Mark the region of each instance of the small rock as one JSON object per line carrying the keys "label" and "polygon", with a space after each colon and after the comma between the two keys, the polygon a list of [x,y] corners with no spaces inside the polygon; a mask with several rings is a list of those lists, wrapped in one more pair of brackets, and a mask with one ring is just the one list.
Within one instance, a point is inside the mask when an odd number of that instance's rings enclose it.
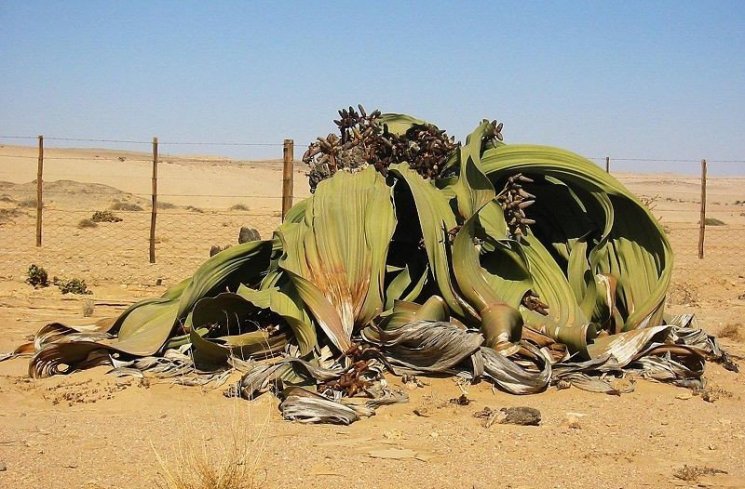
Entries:
{"label": "small rock", "polygon": [[238,243],[241,244],[252,241],[256,241],[261,239],[260,233],[254,228],[245,227],[241,227],[239,232]]}
{"label": "small rock", "polygon": [[226,245],[222,247],[218,245],[212,245],[209,252],[210,257],[214,256],[222,251],[223,251],[230,247],[230,245]]}
{"label": "small rock", "polygon": [[497,422],[501,424],[511,424],[527,426],[539,426],[541,419],[541,414],[539,410],[531,407],[512,407],[499,409],[501,413],[498,417]]}
{"label": "small rock", "polygon": [[420,408],[415,408],[413,411],[415,415],[422,417],[428,417],[430,413],[429,414],[429,409],[426,407],[418,407]]}
{"label": "small rock", "polygon": [[7,465],[3,462],[0,461],[0,472],[6,471],[7,469]]}
{"label": "small rock", "polygon": [[580,416],[574,413],[568,413],[565,419],[565,422],[568,427],[572,429],[581,429],[580,418]]}
{"label": "small rock", "polygon": [[691,393],[689,392],[685,392],[683,393],[677,394],[675,398],[679,400],[688,400],[692,398],[693,397]]}

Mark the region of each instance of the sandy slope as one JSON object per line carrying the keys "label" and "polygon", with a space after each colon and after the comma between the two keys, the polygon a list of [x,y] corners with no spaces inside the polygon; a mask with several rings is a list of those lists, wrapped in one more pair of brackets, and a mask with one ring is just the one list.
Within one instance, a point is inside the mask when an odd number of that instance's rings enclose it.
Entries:
{"label": "sandy slope", "polygon": [[[0,465],[0,488],[60,487],[109,488],[152,487],[162,470],[155,453],[173,460],[176,452],[226,454],[233,439],[241,440],[263,462],[259,477],[267,487],[476,487],[695,487],[697,483],[678,480],[672,474],[686,464],[728,472],[700,478],[699,487],[745,487],[745,373],[735,374],[710,364],[706,377],[720,396],[713,404],[674,388],[640,380],[634,393],[615,398],[572,389],[519,398],[495,391],[484,383],[467,388],[472,404],[458,407],[448,401],[461,393],[452,379],[428,379],[427,387],[411,390],[409,404],[381,408],[376,416],[348,427],[296,425],[279,420],[275,401],[268,396],[251,403],[223,398],[221,389],[186,388],[166,383],[118,381],[99,369],[66,377],[29,381],[25,375],[27,361],[21,359],[0,363]],[[145,254],[148,211],[123,215],[125,220],[87,231],[76,228],[77,219],[116,200],[147,198],[150,166],[141,155],[100,150],[66,150],[47,154],[70,158],[48,165],[47,181],[70,180],[49,190],[49,238],[41,251],[33,249],[33,216],[19,215],[0,224],[0,351],[7,351],[48,321],[83,324],[81,297],[63,297],[54,288],[35,290],[23,283],[25,268],[34,259],[57,274],[73,273],[90,280],[97,305],[92,319],[116,315],[134,300],[159,294],[204,259],[210,243],[233,240],[238,225],[263,215],[269,230],[276,222],[276,199],[262,200],[256,196],[278,196],[281,183],[281,169],[277,162],[235,165],[174,160],[161,166],[162,187],[173,204],[203,206],[204,214],[189,213],[182,207],[167,210],[158,264],[149,265]],[[697,180],[667,175],[620,175],[637,194],[652,198],[677,252],[671,311],[695,311],[710,332],[741,322],[745,308],[745,257],[743,225],[743,179],[712,179],[709,192],[714,214],[728,224],[710,231],[710,250],[705,261],[696,259]],[[0,188],[13,201],[0,203],[0,208],[15,209],[31,186],[22,186],[35,178],[35,161],[2,155],[34,153],[34,149],[0,147],[0,180],[17,184]],[[533,406],[543,411],[543,425],[531,428],[495,425],[486,430],[472,414],[486,406],[497,408],[515,405]],[[733,353],[745,355],[745,339],[722,340]],[[236,212],[226,210],[235,203],[246,203],[256,211]],[[405,458],[381,459],[379,449],[398,448],[391,453]],[[81,211],[68,221],[54,218],[67,209]],[[300,167],[295,177],[298,195],[305,191]],[[578,429],[567,426],[568,413],[580,420]]]}

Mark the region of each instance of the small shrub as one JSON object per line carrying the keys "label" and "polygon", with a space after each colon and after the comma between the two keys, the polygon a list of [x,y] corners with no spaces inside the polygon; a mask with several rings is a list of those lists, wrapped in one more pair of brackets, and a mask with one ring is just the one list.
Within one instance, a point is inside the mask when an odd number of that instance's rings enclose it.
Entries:
{"label": "small shrub", "polygon": [[81,220],[80,220],[78,224],[78,228],[94,228],[98,226],[97,222],[96,222],[91,219],[85,218]]}
{"label": "small shrub", "polygon": [[188,211],[198,213],[203,213],[205,212],[201,209],[190,205],[185,208]]}
{"label": "small shrub", "polygon": [[243,204],[239,203],[240,204],[235,204],[230,207],[229,210],[234,211],[249,211],[250,209],[249,207]]}
{"label": "small shrub", "polygon": [[160,209],[166,210],[167,209],[172,209],[178,207],[174,204],[169,202],[163,201],[158,201],[157,204],[157,208]]}
{"label": "small shrub", "polygon": [[27,283],[35,288],[47,287],[49,285],[48,280],[48,275],[45,269],[34,264],[33,264],[28,267],[26,283]]}
{"label": "small shrub", "polygon": [[116,211],[143,211],[144,209],[143,207],[135,203],[132,203],[116,201],[115,200],[109,208]]}
{"label": "small shrub", "polygon": [[77,278],[67,279],[61,279],[57,277],[54,277],[53,282],[60,290],[64,294],[69,294],[67,293],[83,295],[92,294],[92,292],[87,287],[85,281]]}
{"label": "small shrub", "polygon": [[121,222],[123,219],[115,215],[111,211],[108,210],[104,211],[95,211],[91,218],[92,221],[96,223],[101,222]]}
{"label": "small shrub", "polygon": [[718,219],[714,218],[705,218],[704,222],[706,226],[721,226],[726,225],[726,223]]}
{"label": "small shrub", "polygon": [[[20,207],[27,208],[35,208],[37,207],[37,203],[36,199],[25,199],[18,202],[18,206]],[[42,205],[43,207],[43,202]]]}

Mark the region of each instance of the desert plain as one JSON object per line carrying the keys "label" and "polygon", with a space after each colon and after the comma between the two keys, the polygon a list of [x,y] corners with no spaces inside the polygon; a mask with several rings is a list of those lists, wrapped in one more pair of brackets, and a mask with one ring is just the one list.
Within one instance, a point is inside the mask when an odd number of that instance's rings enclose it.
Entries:
{"label": "desert plain", "polygon": [[[167,380],[115,378],[102,367],[71,375],[35,380],[29,379],[27,357],[0,362],[0,488],[143,488],[166,484],[168,472],[194,470],[195,460],[241,464],[258,487],[443,488],[544,488],[745,487],[745,177],[709,177],[707,215],[723,223],[706,227],[704,259],[697,257],[700,183],[695,173],[618,173],[616,177],[649,204],[668,232],[675,254],[673,284],[667,300],[670,313],[694,312],[701,327],[720,337],[721,345],[742,365],[739,374],[707,364],[707,395],[639,379],[632,393],[612,397],[573,388],[520,397],[500,392],[485,382],[465,387],[468,405],[450,402],[464,393],[452,378],[420,378],[421,386],[402,385],[400,379],[387,377],[409,393],[409,403],[380,408],[375,416],[349,426],[305,425],[283,421],[270,394],[251,402],[223,397],[225,386],[187,387]],[[49,149],[45,151],[43,247],[35,247],[36,148],[4,145],[0,153],[0,352],[10,351],[50,321],[81,325],[118,314],[136,300],[158,295],[192,273],[208,256],[210,246],[235,243],[240,226],[254,227],[266,238],[280,222],[282,167],[280,160],[228,161],[219,157],[162,154],[159,169],[159,202],[156,239],[156,264],[148,261],[150,215],[151,167],[148,154],[107,149]],[[541,426],[531,427],[494,424],[487,428],[473,415],[487,407],[494,409],[512,406],[530,406],[542,411]],[[85,279],[92,295],[64,295],[54,286],[36,289],[24,282],[29,264],[43,266],[51,276]],[[120,203],[115,213],[122,221],[81,228],[80,221]],[[302,165],[295,165],[295,199],[309,195]]]}

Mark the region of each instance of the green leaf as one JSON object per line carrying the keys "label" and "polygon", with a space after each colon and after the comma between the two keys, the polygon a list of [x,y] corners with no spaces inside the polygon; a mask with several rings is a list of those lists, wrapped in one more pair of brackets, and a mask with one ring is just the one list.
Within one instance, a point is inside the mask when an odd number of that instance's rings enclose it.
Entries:
{"label": "green leaf", "polygon": [[421,228],[424,244],[430,267],[438,286],[441,295],[455,315],[461,318],[478,318],[478,314],[466,300],[462,298],[452,277],[449,252],[449,236],[447,232],[457,227],[456,218],[446,198],[441,191],[425,180],[417,173],[404,164],[390,165],[389,173],[401,179],[395,185],[405,184],[413,196]]}
{"label": "green leaf", "polygon": [[383,177],[370,167],[357,173],[338,172],[333,178],[321,182],[307,206],[304,221],[295,223],[285,223],[277,232],[283,243],[284,253],[279,266],[287,271],[302,300],[309,308],[317,322],[335,346],[341,351],[349,349],[352,331],[367,324],[383,310],[383,284],[388,250],[395,226],[395,215],[390,188],[386,185]]}

